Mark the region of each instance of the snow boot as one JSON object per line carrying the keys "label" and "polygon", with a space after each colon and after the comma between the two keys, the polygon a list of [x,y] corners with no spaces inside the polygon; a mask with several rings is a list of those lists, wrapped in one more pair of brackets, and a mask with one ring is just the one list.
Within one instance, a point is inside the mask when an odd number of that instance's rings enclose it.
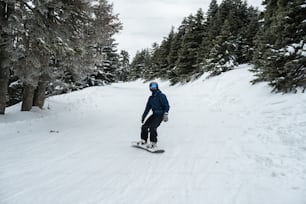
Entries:
{"label": "snow boot", "polygon": [[157,143],[153,142],[149,142],[151,143],[147,145],[147,148],[152,149],[156,148],[157,147]]}
{"label": "snow boot", "polygon": [[137,145],[146,145],[148,143],[146,141],[142,139],[141,141],[137,142]]}

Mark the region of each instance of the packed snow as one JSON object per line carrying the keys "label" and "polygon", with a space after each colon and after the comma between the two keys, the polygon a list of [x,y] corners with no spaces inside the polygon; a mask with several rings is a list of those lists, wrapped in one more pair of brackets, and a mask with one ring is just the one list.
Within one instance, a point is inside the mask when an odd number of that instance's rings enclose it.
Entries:
{"label": "packed snow", "polygon": [[149,94],[148,84],[141,81],[113,84],[109,86],[88,88],[80,91],[48,98],[43,110],[35,109],[29,112],[20,112],[20,104],[7,109],[6,115],[0,117],[0,204],[164,204],[306,204],[306,94],[301,92],[296,94],[279,94],[271,93],[271,88],[265,83],[252,85],[248,82],[254,78],[248,70],[249,65],[243,65],[231,71],[209,79],[203,77],[191,83],[183,85],[169,86],[168,82],[159,81],[161,90],[166,94],[170,103],[169,121],[158,128],[159,136],[159,146],[167,151],[162,154],[154,154],[131,147],[131,141],[139,140],[142,113]]}

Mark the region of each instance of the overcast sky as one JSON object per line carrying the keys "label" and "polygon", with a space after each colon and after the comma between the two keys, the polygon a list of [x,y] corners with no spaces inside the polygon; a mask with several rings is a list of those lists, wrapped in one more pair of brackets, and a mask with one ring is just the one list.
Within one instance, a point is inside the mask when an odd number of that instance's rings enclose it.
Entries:
{"label": "overcast sky", "polygon": [[[114,37],[119,44],[117,49],[128,51],[132,60],[137,50],[140,50],[144,48],[150,48],[154,42],[160,43],[164,37],[168,35],[173,25],[176,29],[181,23],[184,17],[186,17],[192,13],[194,15],[199,8],[206,12],[211,1],[212,0],[111,0],[108,2],[113,2],[114,9],[114,13],[119,15],[120,20],[123,24],[123,30]],[[247,4],[262,8],[261,5],[262,0],[249,0]],[[222,0],[218,0],[219,4]]]}

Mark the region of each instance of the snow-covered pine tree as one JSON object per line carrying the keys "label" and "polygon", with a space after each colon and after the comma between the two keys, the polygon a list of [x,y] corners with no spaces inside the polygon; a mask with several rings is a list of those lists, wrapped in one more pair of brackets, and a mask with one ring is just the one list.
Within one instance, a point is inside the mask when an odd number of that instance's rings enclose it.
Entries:
{"label": "snow-covered pine tree", "polygon": [[238,62],[239,64],[246,63],[250,63],[252,60],[254,52],[255,46],[255,42],[256,36],[259,30],[260,25],[259,21],[260,17],[260,12],[256,9],[251,6],[247,10],[247,15],[245,23],[244,29],[241,30],[241,40],[238,57],[239,55]]}
{"label": "snow-covered pine tree", "polygon": [[116,80],[114,76],[118,65],[119,55],[118,57],[115,41],[112,36],[121,29],[122,29],[122,25],[119,20],[117,15],[113,15],[113,5],[108,3],[106,0],[99,0],[91,3],[89,8],[91,17],[89,22],[84,25],[84,34],[85,38],[83,43],[85,51],[85,54],[82,59],[81,63],[84,68],[85,66],[85,72],[81,78],[84,78],[88,76],[94,77],[95,75],[99,78],[96,84],[100,84],[99,85],[112,82]]}
{"label": "snow-covered pine tree", "polygon": [[102,59],[100,63],[96,65],[97,67],[97,75],[95,76],[96,84],[94,85],[102,85],[106,83],[112,83],[118,80],[116,74],[118,70],[119,66],[119,56],[117,53],[116,47],[113,43],[112,45],[104,47],[102,52],[103,56]]}
{"label": "snow-covered pine tree", "polygon": [[166,38],[161,42],[161,45],[157,48],[159,49],[153,49],[152,56],[152,70],[151,68],[152,74],[151,79],[157,78],[168,79],[169,56],[170,51],[172,42],[174,37],[174,27],[172,27],[170,32]]}
{"label": "snow-covered pine tree", "polygon": [[237,49],[237,44],[235,36],[232,34],[230,25],[228,21],[229,20],[225,20],[223,27],[222,25],[221,33],[217,36],[213,42],[214,45],[210,52],[209,59],[207,59],[205,67],[205,71],[210,72],[211,76],[219,75],[221,73],[230,70],[236,65],[238,64],[237,61],[237,57],[236,53]]}
{"label": "snow-covered pine tree", "polygon": [[294,91],[299,87],[306,88],[306,44],[305,46],[306,38],[306,4],[305,0],[292,0],[288,1],[280,0],[276,1],[271,0],[267,0],[263,3],[266,5],[266,10],[264,14],[264,20],[263,27],[258,37],[256,54],[254,60],[256,66],[255,68],[257,79],[253,82],[265,80],[273,87],[273,91],[289,92]]}
{"label": "snow-covered pine tree", "polygon": [[170,51],[168,57],[168,63],[169,61],[168,70],[168,74],[167,74],[172,84],[174,84],[180,81],[180,79],[178,75],[176,73],[176,64],[179,57],[179,53],[181,52],[183,39],[188,25],[187,20],[187,18],[184,18],[181,24],[178,28],[178,31],[174,34],[173,39],[170,46]]}
{"label": "snow-covered pine tree", "polygon": [[[248,44],[252,45],[251,42],[247,43],[247,40],[251,38],[249,37],[247,31],[250,25],[251,17],[248,16],[255,15],[253,10],[248,8],[246,3],[241,0],[223,0],[217,10],[215,17],[215,21],[219,24],[213,23],[208,23],[208,32],[207,37],[204,42],[208,39],[213,43],[207,45],[208,47],[203,47],[203,51],[209,51],[203,64],[204,68],[204,71],[209,71],[213,75],[217,75],[222,72],[230,70],[236,65],[247,62],[247,56],[250,57],[245,53],[252,49]],[[212,24],[215,29],[212,29]]]}
{"label": "snow-covered pine tree", "polygon": [[200,56],[200,49],[205,31],[206,28],[203,10],[199,9],[195,16],[190,15],[188,18],[188,26],[184,35],[182,43],[182,48],[180,51],[178,59],[176,64],[176,68],[175,72],[181,79],[181,81],[189,81],[193,75],[200,71],[200,65],[201,61]]}
{"label": "snow-covered pine tree", "polygon": [[24,83],[24,100],[22,106],[22,110],[30,110],[32,105],[43,106],[45,95],[45,89],[48,82],[54,78],[61,79],[65,79],[66,73],[69,73],[71,79],[84,76],[88,73],[87,65],[94,64],[97,55],[93,45],[103,42],[110,41],[112,35],[122,27],[116,15],[112,15],[112,5],[108,4],[106,0],[101,0],[90,3],[86,0],[67,1],[43,0],[30,1],[23,0],[21,1],[4,1],[7,2],[12,2],[13,8],[12,17],[8,19],[7,26],[3,27],[6,33],[10,32],[14,34],[13,38],[14,43],[7,44],[8,62],[14,65],[12,71]]}
{"label": "snow-covered pine tree", "polygon": [[235,37],[237,45],[236,51],[237,61],[238,64],[248,63],[251,61],[252,49],[254,46],[254,38],[258,30],[258,18],[259,12],[251,6],[252,7],[248,7],[247,3],[240,0],[236,0],[234,3],[234,9],[231,10],[228,17],[229,23],[230,23],[231,31]]}
{"label": "snow-covered pine tree", "polygon": [[144,61],[143,73],[143,78],[147,80],[152,80],[157,77],[159,76],[160,64],[157,62],[159,61],[161,56],[160,53],[160,45],[157,43],[155,42],[151,45],[153,46],[149,49],[146,49]]}
{"label": "snow-covered pine tree", "polygon": [[149,49],[142,49],[141,51],[137,51],[130,65],[130,69],[129,78],[131,80],[135,80],[141,78],[146,79],[150,78],[151,75],[152,77],[151,66],[152,65],[151,58],[151,54]]}
{"label": "snow-covered pine tree", "polygon": [[215,38],[215,37],[219,35],[221,27],[220,29],[220,27],[221,23],[217,22],[220,20],[217,17],[219,7],[217,3],[217,0],[212,0],[206,13],[206,30],[203,34],[203,38],[202,43],[200,47],[200,56],[201,62],[205,61],[209,56],[210,50],[212,49],[213,45],[213,41]]}
{"label": "snow-covered pine tree", "polygon": [[[87,14],[88,7],[88,3],[83,0],[78,0],[72,3],[65,1],[56,1],[38,0],[31,3],[24,1],[20,5],[23,12],[24,25],[26,31],[22,36],[22,41],[21,42],[26,49],[22,50],[25,57],[17,61],[15,68],[15,72],[24,83],[24,94],[22,106],[22,111],[29,111],[32,107],[33,104],[42,107],[43,105],[45,93],[45,87],[51,77],[52,69],[49,65],[49,61],[52,55],[57,59],[69,59],[69,56],[74,56],[80,54],[75,48],[79,41],[81,35],[82,26],[89,18]],[[35,100],[35,91],[36,90],[41,93],[36,94],[40,98]],[[65,56],[69,53],[67,57]]]}
{"label": "snow-covered pine tree", "polygon": [[119,55],[119,67],[117,71],[118,79],[120,81],[128,81],[129,65],[129,53],[127,51],[123,50],[122,49]]}

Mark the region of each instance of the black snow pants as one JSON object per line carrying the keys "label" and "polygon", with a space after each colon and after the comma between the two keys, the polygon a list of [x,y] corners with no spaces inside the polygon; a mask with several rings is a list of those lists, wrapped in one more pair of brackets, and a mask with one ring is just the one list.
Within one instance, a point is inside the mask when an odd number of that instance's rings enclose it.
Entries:
{"label": "black snow pants", "polygon": [[150,141],[156,143],[157,141],[157,128],[161,123],[163,119],[163,115],[152,114],[145,122],[142,126],[141,131],[141,139],[147,141],[148,137],[148,133],[150,132]]}

